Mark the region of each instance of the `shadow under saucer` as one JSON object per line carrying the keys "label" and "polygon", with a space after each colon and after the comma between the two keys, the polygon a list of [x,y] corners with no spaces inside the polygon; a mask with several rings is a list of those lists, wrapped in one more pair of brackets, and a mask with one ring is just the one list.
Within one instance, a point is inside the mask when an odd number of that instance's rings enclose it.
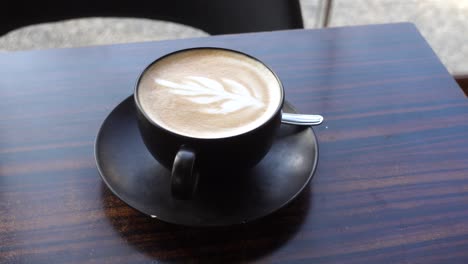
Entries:
{"label": "shadow under saucer", "polygon": [[[313,194],[308,186],[294,201],[274,213],[262,218],[245,224],[216,227],[192,227],[170,224],[150,218],[143,214],[126,206],[123,202],[115,197],[103,183],[101,191],[103,209],[107,219],[114,230],[126,243],[123,245],[130,245],[135,254],[143,254],[144,258],[159,261],[170,261],[204,263],[221,263],[251,261],[267,256],[280,249],[298,233],[302,226],[312,203]],[[116,208],[125,208],[123,215],[116,213]]]}

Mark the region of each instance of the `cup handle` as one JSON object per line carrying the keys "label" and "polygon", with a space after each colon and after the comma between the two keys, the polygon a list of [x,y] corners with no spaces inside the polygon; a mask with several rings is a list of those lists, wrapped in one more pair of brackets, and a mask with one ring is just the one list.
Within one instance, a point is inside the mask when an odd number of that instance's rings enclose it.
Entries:
{"label": "cup handle", "polygon": [[195,152],[191,149],[185,146],[181,146],[178,152],[175,157],[172,170],[171,181],[171,188],[172,196],[176,199],[183,200],[187,200],[191,199],[197,187],[199,175],[195,167]]}

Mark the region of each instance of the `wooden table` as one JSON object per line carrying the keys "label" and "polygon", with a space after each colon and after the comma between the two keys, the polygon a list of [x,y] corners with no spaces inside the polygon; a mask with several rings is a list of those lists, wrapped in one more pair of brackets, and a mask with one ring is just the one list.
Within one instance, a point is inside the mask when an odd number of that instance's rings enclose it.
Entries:
{"label": "wooden table", "polygon": [[[468,100],[415,27],[410,24],[390,24],[375,26],[348,27],[325,30],[301,30],[83,48],[0,53],[0,263],[155,263],[176,261],[197,263],[239,261],[311,263],[468,263]],[[315,129],[320,147],[319,164],[314,179],[302,195],[287,207],[270,216],[249,224],[222,228],[190,228],[164,223],[133,210],[113,195],[101,181],[94,162],[93,143],[101,122],[118,103],[131,94],[138,74],[152,60],[168,52],[194,46],[219,46],[241,50],[262,59],[276,71],[284,83],[288,99],[303,113],[322,113],[327,121]]]}

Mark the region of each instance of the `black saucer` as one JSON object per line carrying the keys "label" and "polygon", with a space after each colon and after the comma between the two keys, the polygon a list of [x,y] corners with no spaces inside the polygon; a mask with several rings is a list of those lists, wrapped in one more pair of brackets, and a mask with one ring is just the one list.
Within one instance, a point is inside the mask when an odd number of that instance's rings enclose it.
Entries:
{"label": "black saucer", "polygon": [[[100,128],[95,145],[95,155],[97,166],[103,180],[112,192],[129,205],[143,213],[166,222],[191,226],[220,226],[244,223],[268,215],[289,203],[305,188],[312,177],[317,164],[318,150],[315,136],[311,128],[286,125],[282,125],[276,140],[267,156],[254,168],[244,173],[221,172],[208,178],[201,175],[197,193],[192,201],[183,201],[172,199],[170,192],[170,172],[157,162],[147,150],[140,137],[136,120],[135,105],[131,96],[118,105],[109,115]],[[286,102],[283,111],[294,112],[291,106]]]}

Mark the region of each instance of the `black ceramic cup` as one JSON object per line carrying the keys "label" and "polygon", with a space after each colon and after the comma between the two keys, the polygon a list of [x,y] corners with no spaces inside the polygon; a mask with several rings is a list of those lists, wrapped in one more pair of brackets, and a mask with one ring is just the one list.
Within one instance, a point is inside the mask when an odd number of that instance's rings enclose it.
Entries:
{"label": "black ceramic cup", "polygon": [[[156,60],[145,68],[138,80],[135,88],[134,95],[139,128],[144,144],[155,159],[172,172],[171,177],[171,188],[173,199],[190,199],[196,190],[199,177],[222,177],[227,172],[249,169],[254,166],[266,155],[270,148],[281,123],[281,111],[284,101],[284,91],[281,82],[275,73],[267,66],[256,58],[238,51],[218,48],[205,47],[180,50],[166,55]],[[280,95],[280,99],[275,111],[267,120],[256,127],[244,133],[232,136],[219,138],[200,138],[179,134],[168,130],[150,118],[141,105],[138,95],[139,85],[142,78],[151,67],[162,59],[178,53],[195,49],[217,49],[243,55],[259,62],[270,72],[275,76]]]}

